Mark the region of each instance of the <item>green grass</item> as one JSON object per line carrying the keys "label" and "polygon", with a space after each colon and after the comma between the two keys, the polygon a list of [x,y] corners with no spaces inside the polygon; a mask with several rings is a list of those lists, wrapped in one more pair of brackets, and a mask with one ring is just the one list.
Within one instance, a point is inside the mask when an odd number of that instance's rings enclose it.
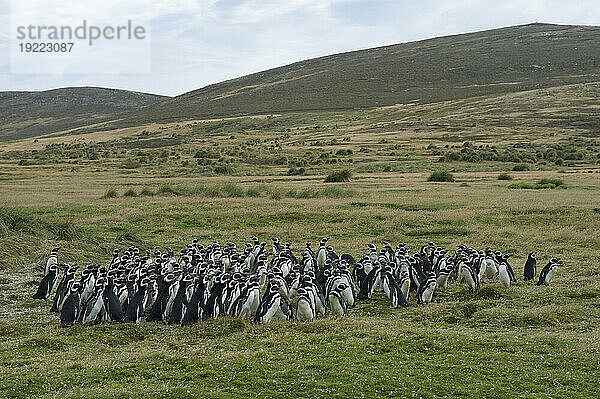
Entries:
{"label": "green grass", "polygon": [[454,182],[455,180],[453,174],[447,171],[434,171],[436,172],[432,172],[430,176],[428,177],[428,181],[433,182]]}
{"label": "green grass", "polygon": [[342,170],[336,171],[326,176],[325,181],[326,183],[343,182],[348,182],[351,180],[353,173],[350,169],[346,169]]}

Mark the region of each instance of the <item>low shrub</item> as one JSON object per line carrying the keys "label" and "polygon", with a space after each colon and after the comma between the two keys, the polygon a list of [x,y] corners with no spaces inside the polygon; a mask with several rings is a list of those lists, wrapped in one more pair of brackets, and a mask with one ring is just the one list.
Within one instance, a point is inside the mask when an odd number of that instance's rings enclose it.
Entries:
{"label": "low shrub", "polygon": [[348,169],[343,169],[345,170],[340,170],[332,173],[327,176],[325,180],[325,182],[329,183],[332,182],[347,182],[351,180],[352,176],[352,172]]}
{"label": "low shrub", "polygon": [[113,188],[111,188],[107,190],[101,198],[104,199],[116,198],[118,195],[117,191]]}
{"label": "low shrub", "polygon": [[453,174],[447,171],[435,171],[429,176],[428,181],[433,182],[454,182],[455,180]]}
{"label": "low shrub", "polygon": [[499,180],[503,180],[508,181],[506,180],[511,180],[514,178],[508,174],[504,173],[499,175],[498,175],[497,179]]}

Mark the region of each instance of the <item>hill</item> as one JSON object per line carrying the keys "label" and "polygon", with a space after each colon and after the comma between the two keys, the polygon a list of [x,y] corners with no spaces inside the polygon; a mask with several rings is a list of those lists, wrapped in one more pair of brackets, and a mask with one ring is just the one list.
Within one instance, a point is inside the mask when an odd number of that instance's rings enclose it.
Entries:
{"label": "hill", "polygon": [[189,92],[148,108],[127,118],[130,124],[158,121],[170,121],[294,111],[355,109],[404,103],[427,103],[582,83],[600,81],[600,27],[531,24],[432,39],[334,55],[308,60],[223,82]]}
{"label": "hill", "polygon": [[132,111],[136,111],[167,98],[163,96],[123,90],[92,87],[73,87],[42,91],[0,92],[0,142],[33,137],[61,130],[69,129],[113,119]]}

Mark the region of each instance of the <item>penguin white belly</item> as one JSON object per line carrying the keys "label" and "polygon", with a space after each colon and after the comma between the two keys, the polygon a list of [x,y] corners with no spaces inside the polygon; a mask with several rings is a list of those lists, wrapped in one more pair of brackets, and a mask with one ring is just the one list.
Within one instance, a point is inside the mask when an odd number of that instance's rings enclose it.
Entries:
{"label": "penguin white belly", "polygon": [[342,296],[346,302],[348,306],[353,307],[355,302],[354,300],[354,296],[352,290],[353,289],[349,286],[342,291]]}
{"label": "penguin white belly", "polygon": [[486,264],[485,277],[489,279],[495,279],[496,276],[498,272],[497,273],[497,268],[495,262],[491,259],[489,259]]}
{"label": "penguin white belly", "polygon": [[280,306],[281,299],[277,298],[272,302],[270,307],[267,311],[265,315],[263,317],[261,322],[266,323],[270,322],[273,317],[278,310],[279,310]]}
{"label": "penguin white belly", "polygon": [[557,269],[556,267],[552,267],[548,272],[545,278],[545,284],[547,285],[551,283],[555,275]]}
{"label": "penguin white belly", "polygon": [[476,284],[472,277],[472,276],[468,268],[462,268],[462,279],[465,283],[472,291],[476,291]]}
{"label": "penguin white belly", "polygon": [[401,286],[401,290],[406,300],[408,301],[410,292],[410,280],[411,279],[407,278],[402,282]]}
{"label": "penguin white belly", "polygon": [[424,304],[427,304],[431,302],[435,288],[436,288],[436,283],[431,283],[424,291],[422,296],[422,300]]}
{"label": "penguin white belly", "polygon": [[481,282],[481,279],[485,277],[485,275],[487,267],[487,262],[485,261],[483,261],[480,263],[479,278]]}
{"label": "penguin white belly", "polygon": [[332,313],[337,316],[340,317],[346,316],[345,315],[344,309],[337,296],[333,295],[329,295],[329,301]]}
{"label": "penguin white belly", "polygon": [[90,311],[82,322],[83,325],[88,324],[96,320],[100,312],[103,307],[103,300],[101,295],[97,295],[99,297],[95,298]]}
{"label": "penguin white belly", "polygon": [[299,299],[297,305],[296,317],[298,321],[312,321],[314,318],[314,313],[310,303],[307,300],[303,299]]}
{"label": "penguin white belly", "polygon": [[446,289],[449,275],[447,274],[440,274],[440,275],[437,279],[437,285],[442,289]]}
{"label": "penguin white belly", "polygon": [[506,268],[507,267],[501,267],[499,271],[499,280],[502,286],[506,287],[510,287],[511,282],[510,277]]}

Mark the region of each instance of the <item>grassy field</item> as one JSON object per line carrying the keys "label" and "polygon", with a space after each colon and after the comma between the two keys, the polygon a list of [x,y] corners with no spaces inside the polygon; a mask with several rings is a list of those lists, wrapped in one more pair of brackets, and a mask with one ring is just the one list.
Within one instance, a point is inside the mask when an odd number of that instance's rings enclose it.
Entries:
{"label": "grassy field", "polygon": [[[597,395],[600,378],[600,217],[596,85],[573,85],[558,88],[416,106],[398,106],[359,111],[284,114],[280,116],[146,125],[124,131],[88,130],[59,133],[30,142],[6,143],[0,150],[0,398],[141,397],[476,397],[480,398],[531,397],[591,398]],[[139,326],[110,324],[60,329],[57,316],[48,312],[50,305],[30,299],[42,275],[45,258],[53,246],[60,245],[60,260],[82,264],[108,261],[113,248],[134,244],[144,248],[180,247],[193,239],[245,242],[255,234],[265,241],[274,236],[294,241],[293,250],[302,250],[305,241],[329,236],[337,251],[360,255],[368,242],[407,242],[414,252],[429,239],[452,250],[461,242],[477,248],[491,247],[514,255],[511,262],[520,281],[507,289],[489,282],[475,295],[459,284],[439,293],[429,305],[390,310],[381,290],[371,301],[359,301],[347,319],[323,318],[311,323],[274,323],[259,326],[226,317],[184,328],[142,322]],[[530,251],[538,252],[538,271],[552,255],[564,260],[551,287],[522,282],[522,267]],[[325,175],[347,168],[354,174],[350,183],[324,183]],[[556,189],[512,189],[523,183],[536,187],[542,178],[563,180]],[[452,171],[454,183],[427,182],[430,172],[438,170]],[[511,180],[497,179],[504,172]]]}

